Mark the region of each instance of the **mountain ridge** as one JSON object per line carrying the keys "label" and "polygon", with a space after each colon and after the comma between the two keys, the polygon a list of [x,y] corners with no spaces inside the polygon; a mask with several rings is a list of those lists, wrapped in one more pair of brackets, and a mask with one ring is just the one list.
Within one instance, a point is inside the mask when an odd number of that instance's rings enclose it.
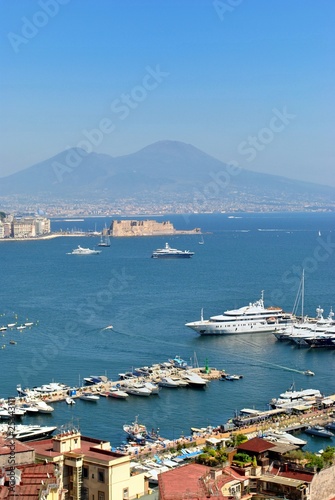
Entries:
{"label": "mountain ridge", "polygon": [[296,180],[277,175],[261,173],[243,168],[235,169],[192,145],[179,141],[162,140],[148,145],[133,153],[117,157],[95,152],[88,153],[79,148],[73,148],[63,151],[48,159],[30,166],[20,171],[0,179],[0,195],[47,196],[68,199],[80,199],[94,200],[104,198],[114,200],[129,197],[136,200],[150,199],[162,202],[173,199],[191,202],[202,194],[206,199],[235,200],[239,197],[248,196],[261,200],[282,197],[288,200],[292,197],[304,198],[308,204],[313,199],[327,202],[332,200],[334,189],[328,186]]}

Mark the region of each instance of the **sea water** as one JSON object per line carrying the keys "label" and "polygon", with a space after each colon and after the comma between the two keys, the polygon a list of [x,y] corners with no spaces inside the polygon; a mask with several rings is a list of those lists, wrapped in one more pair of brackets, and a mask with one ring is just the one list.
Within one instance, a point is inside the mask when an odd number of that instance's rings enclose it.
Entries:
{"label": "sea water", "polygon": [[[102,398],[95,403],[78,400],[73,407],[63,402],[55,403],[53,415],[25,416],[21,423],[54,424],[60,426],[74,425],[80,427],[82,434],[110,441],[116,447],[126,438],[121,426],[136,417],[149,428],[159,428],[162,436],[171,439],[190,434],[190,428],[223,424],[243,407],[266,410],[271,399],[295,384],[296,388],[318,388],[326,395],[334,394],[334,350],[300,348],[277,341],[272,334],[202,337],[184,324],[199,319],[202,307],[205,318],[259,300],[263,289],[265,306],[275,305],[292,312],[303,270],[305,274],[304,313],[315,317],[317,307],[322,306],[325,317],[335,305],[334,286],[335,213],[245,214],[201,214],[185,216],[145,217],[160,220],[170,220],[178,230],[201,228],[205,244],[199,245],[200,235],[192,234],[158,237],[114,238],[109,248],[101,248],[101,254],[89,256],[67,255],[79,245],[92,248],[99,244],[99,237],[72,236],[38,241],[0,242],[1,284],[0,324],[34,322],[33,326],[22,331],[12,330],[0,334],[0,364],[1,368],[0,397],[15,395],[17,384],[31,387],[54,381],[63,382],[73,387],[80,385],[83,378],[92,375],[106,375],[113,380],[118,380],[118,374],[136,367],[163,362],[178,355],[191,364],[197,363],[243,375],[243,379],[233,382],[211,381],[206,390],[182,389],[174,390],[162,389],[158,395],[145,398],[130,396],[126,401]],[[52,230],[101,230],[112,218],[86,218],[81,222],[52,221]],[[167,243],[176,248],[196,252],[192,259],[170,260],[151,259],[151,252]],[[308,448],[315,451],[335,442],[309,437]],[[302,372],[307,369],[315,372],[315,377],[306,377]],[[10,340],[18,341],[16,345],[9,345]]]}

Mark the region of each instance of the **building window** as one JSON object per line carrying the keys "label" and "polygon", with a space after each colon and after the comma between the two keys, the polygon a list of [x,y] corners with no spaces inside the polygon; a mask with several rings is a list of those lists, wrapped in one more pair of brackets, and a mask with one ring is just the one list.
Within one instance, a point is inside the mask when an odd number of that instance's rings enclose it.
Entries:
{"label": "building window", "polygon": [[88,489],[89,488],[82,487],[81,490],[81,500],[89,500]]}
{"label": "building window", "polygon": [[104,469],[98,469],[98,481],[101,482],[105,482],[105,477],[104,479],[105,473]]}
{"label": "building window", "polygon": [[123,491],[123,500],[125,500],[129,499],[129,488],[124,488]]}
{"label": "building window", "polygon": [[105,493],[100,491],[98,493],[98,500],[105,500]]}
{"label": "building window", "polygon": [[84,480],[85,478],[86,480],[89,476],[89,468],[84,466],[82,470]]}

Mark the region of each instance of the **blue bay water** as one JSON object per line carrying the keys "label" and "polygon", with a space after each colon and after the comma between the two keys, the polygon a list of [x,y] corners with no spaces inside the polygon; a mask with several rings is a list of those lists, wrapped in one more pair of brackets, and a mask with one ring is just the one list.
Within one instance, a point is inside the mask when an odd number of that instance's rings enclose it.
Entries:
{"label": "blue bay water", "polygon": [[[212,214],[160,217],[156,220],[170,220],[177,229],[202,228],[205,244],[199,245],[199,235],[177,235],[168,237],[116,238],[97,256],[66,255],[78,245],[93,247],[100,241],[98,237],[63,237],[50,240],[25,242],[1,242],[0,247],[2,295],[0,309],[0,326],[16,320],[20,323],[28,320],[38,324],[28,330],[5,332],[0,343],[6,347],[0,350],[1,375],[0,398],[15,394],[17,384],[31,387],[55,380],[77,387],[83,377],[95,374],[105,374],[116,381],[119,373],[140,366],[166,361],[177,354],[187,361],[194,361],[231,372],[243,374],[244,378],[234,383],[212,381],[204,392],[189,389],[161,390],[160,395],[148,398],[130,397],[125,401],[101,398],[96,404],[80,401],[72,408],[62,402],[56,403],[54,414],[35,417],[24,417],[23,422],[54,422],[59,426],[72,422],[79,426],[83,434],[109,440],[115,446],[125,439],[121,425],[133,421],[136,415],[149,427],[159,427],[162,436],[172,438],[189,434],[191,426],[199,427],[223,423],[244,406],[267,410],[269,400],[287,389],[294,382],[297,388],[317,388],[326,394],[334,394],[334,351],[304,349],[278,342],[272,334],[257,334],[234,337],[202,337],[184,326],[186,322],[198,319],[203,307],[205,318],[259,299],[263,289],[266,306],[279,305],[288,311],[292,311],[303,267],[305,271],[305,313],[315,317],[315,307],[322,306],[325,317],[334,304],[334,272],[335,214],[275,214]],[[194,258],[185,260],[158,260],[150,258],[153,250],[164,245],[167,240],[173,247],[195,251]],[[52,221],[52,229],[101,230],[111,219],[89,218],[81,222]],[[317,450],[326,446],[329,442],[309,437],[309,448]],[[314,370],[316,377],[306,377],[301,372],[306,369]],[[17,345],[9,345],[10,338],[17,340]],[[114,330],[102,330],[112,323]]]}

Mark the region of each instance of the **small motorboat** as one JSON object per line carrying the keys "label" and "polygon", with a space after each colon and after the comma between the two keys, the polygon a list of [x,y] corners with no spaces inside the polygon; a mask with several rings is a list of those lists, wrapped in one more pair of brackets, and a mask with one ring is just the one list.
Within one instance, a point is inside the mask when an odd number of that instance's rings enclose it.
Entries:
{"label": "small motorboat", "polygon": [[108,395],[110,397],[116,398],[119,399],[125,399],[129,397],[128,393],[119,389],[120,388],[112,388]]}
{"label": "small motorboat", "polygon": [[310,370],[306,370],[302,373],[305,375],[309,376],[313,376],[316,374],[312,371]]}
{"label": "small motorboat", "polygon": [[224,376],[223,374],[220,380],[224,380],[233,381],[242,379],[243,377],[242,375],[230,374],[225,374]]}
{"label": "small motorboat", "polygon": [[70,397],[67,397],[65,401],[66,401],[66,404],[70,405],[74,405],[75,403],[74,399]]}
{"label": "small motorboat", "polygon": [[79,397],[81,400],[90,401],[96,401],[100,399],[100,396],[96,394],[90,393],[84,393],[79,396]]}

